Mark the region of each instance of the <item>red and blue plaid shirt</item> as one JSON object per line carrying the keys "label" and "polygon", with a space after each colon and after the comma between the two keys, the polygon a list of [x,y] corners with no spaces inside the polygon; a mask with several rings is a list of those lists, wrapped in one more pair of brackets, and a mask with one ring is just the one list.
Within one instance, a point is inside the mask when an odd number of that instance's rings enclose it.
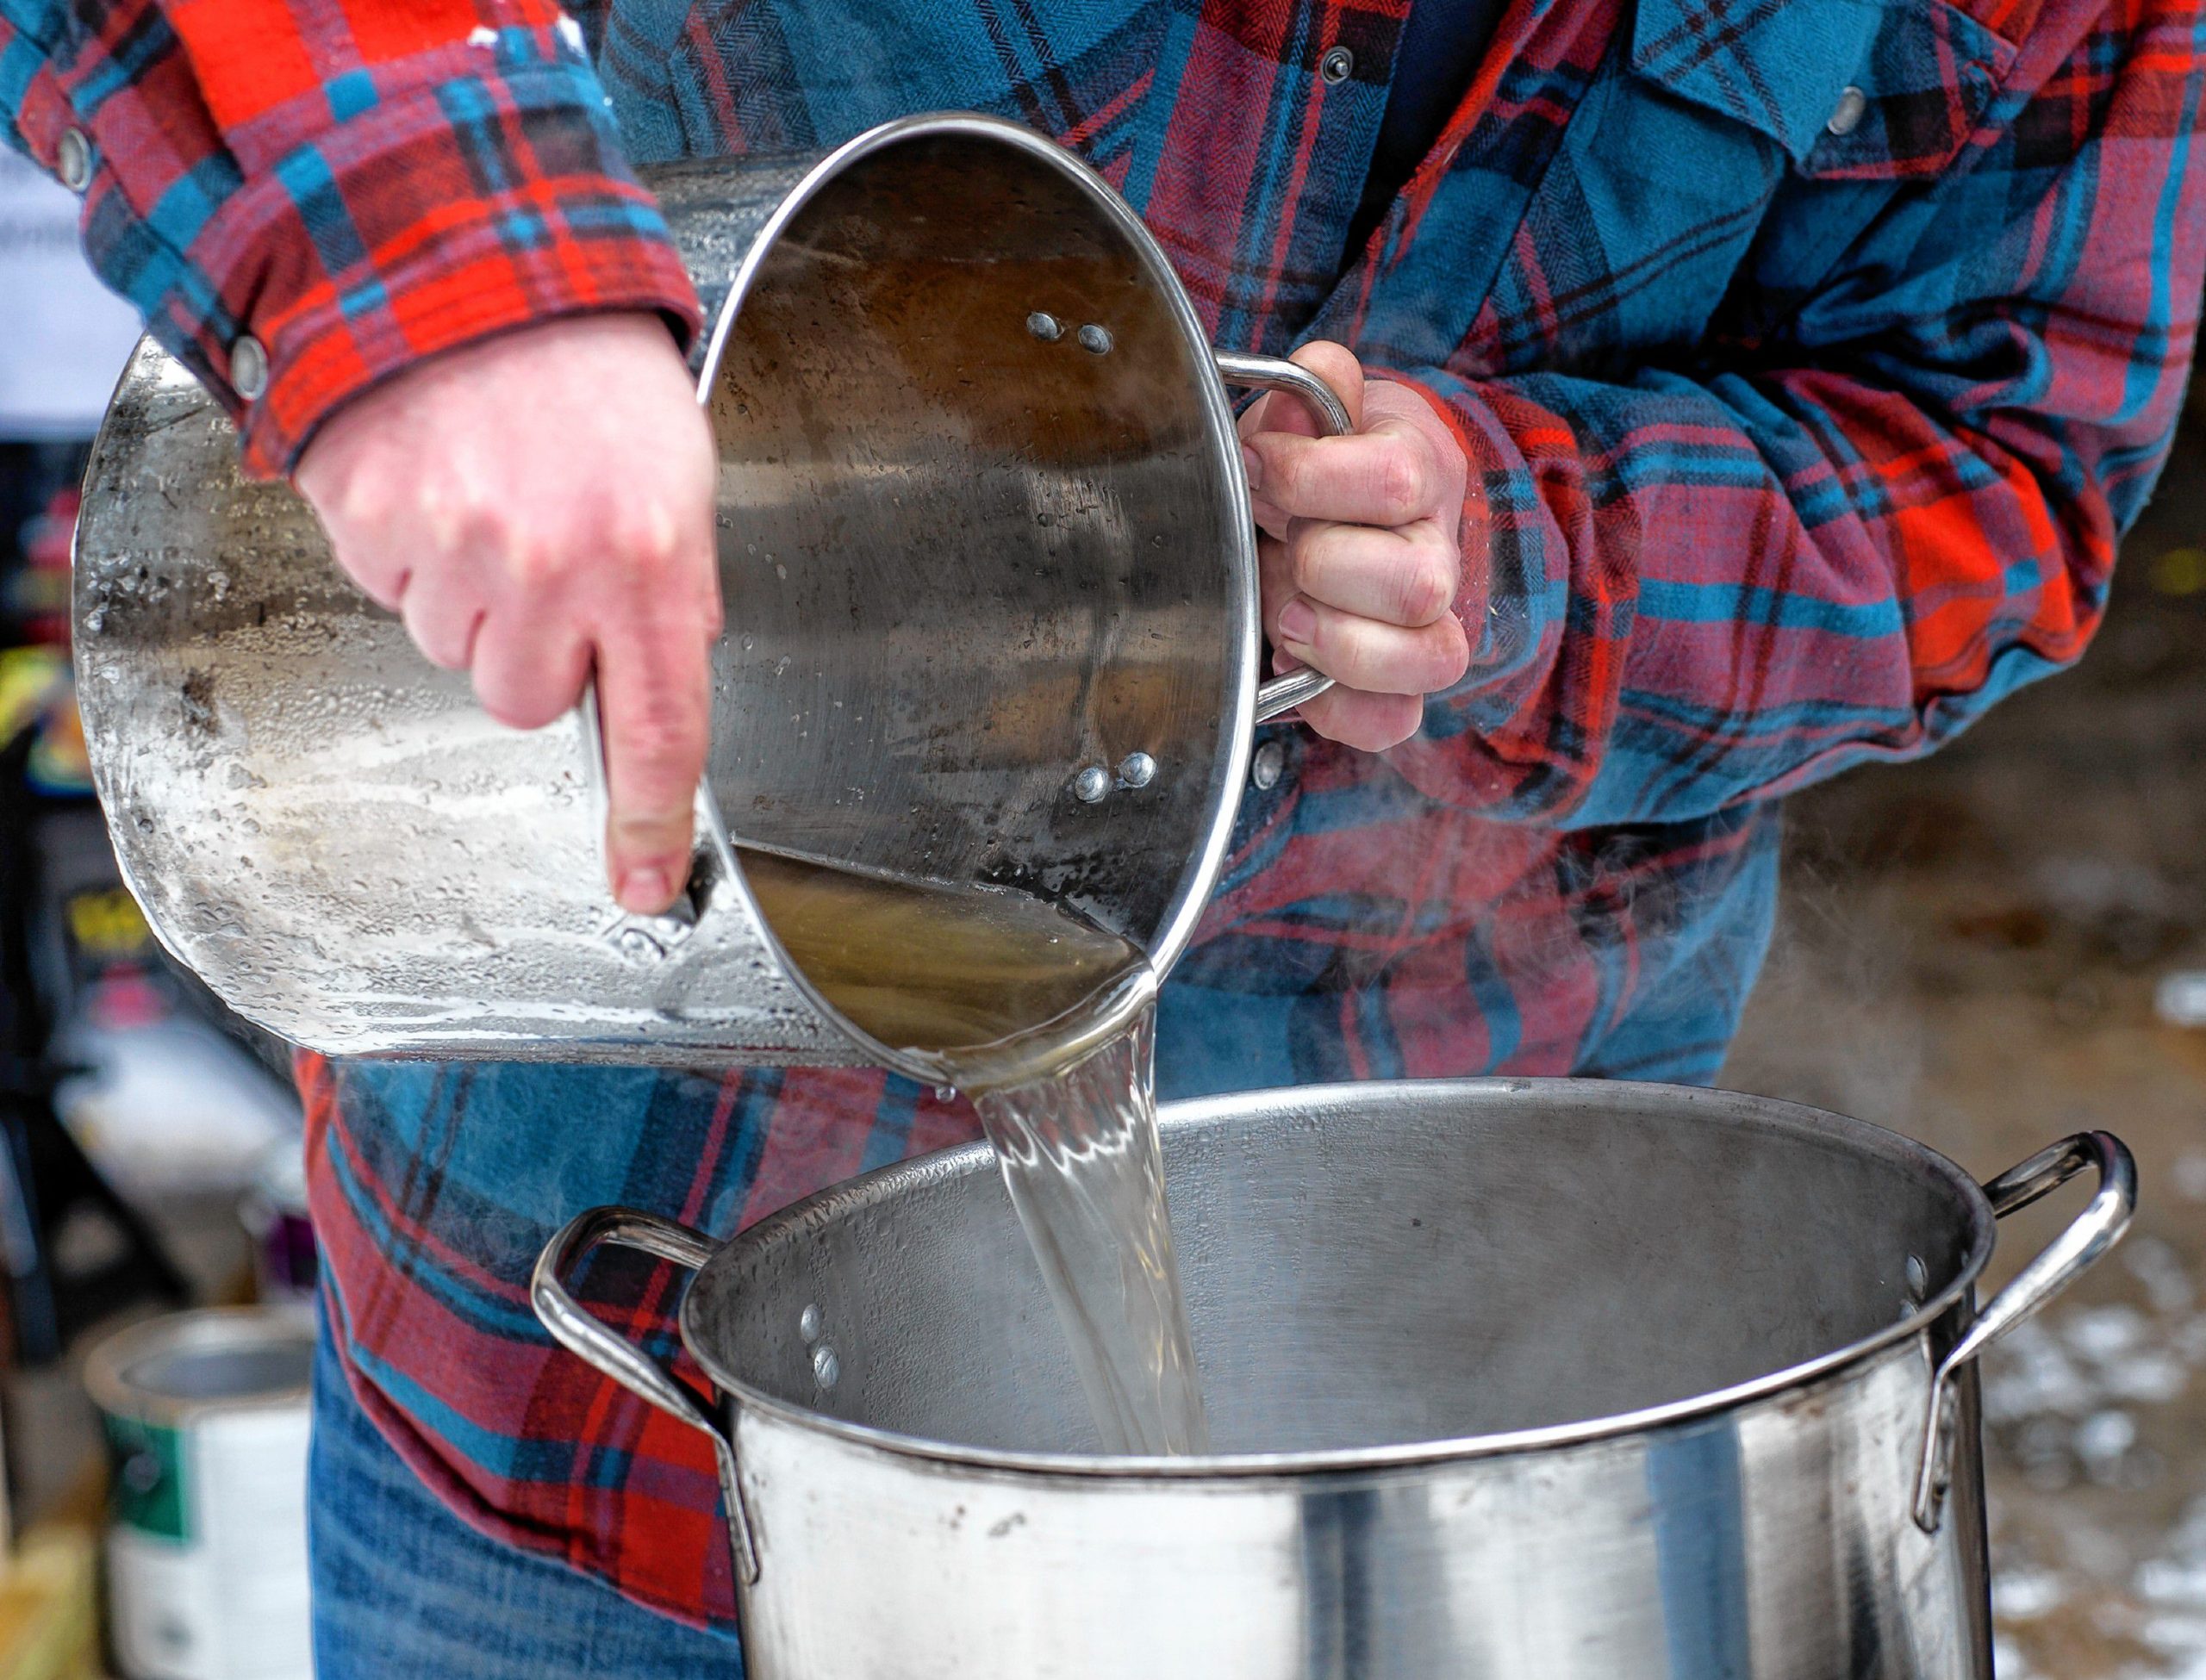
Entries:
{"label": "red and blue plaid shirt", "polygon": [[[1087,154],[1147,217],[1220,345],[1274,352],[1324,335],[1434,395],[1480,474],[1492,521],[1492,607],[1473,630],[1475,663],[1406,746],[1365,757],[1287,731],[1288,774],[1245,800],[1227,882],[1166,993],[1159,1069],[1167,1094],[1318,1079],[1503,1072],[1711,1077],[1765,941],[1775,881],[1774,795],[1850,765],[1935,748],[2010,689],[2076,658],[2103,612],[2116,545],[2163,462],[2196,335],[2206,239],[2206,171],[2194,167],[2206,47],[2198,0],[1514,0],[1453,121],[1362,249],[1346,249],[1409,0],[603,0],[568,24],[546,0],[0,0],[0,96],[16,142],[51,165],[70,128],[90,141],[85,230],[94,262],[240,416],[252,465],[285,470],[321,417],[362,387],[443,347],[561,311],[650,307],[689,330],[695,302],[626,158],[822,146],[903,112],[972,107],[1019,118]],[[626,1201],[721,1233],[835,1178],[974,1134],[969,1110],[881,1073],[752,1070],[715,1080],[633,1070],[308,1062],[314,1190],[339,1338],[361,1400],[421,1473],[483,1529],[597,1571],[637,1598],[693,1619],[730,1615],[728,1562],[705,1444],[550,1347],[527,1310],[527,1268],[551,1230],[584,1204]],[[667,1354],[672,1278],[612,1257],[587,1279],[594,1304]],[[247,405],[224,383],[231,345],[248,332],[269,347],[270,386]],[[1354,56],[1337,84],[1318,72],[1336,47]]]}

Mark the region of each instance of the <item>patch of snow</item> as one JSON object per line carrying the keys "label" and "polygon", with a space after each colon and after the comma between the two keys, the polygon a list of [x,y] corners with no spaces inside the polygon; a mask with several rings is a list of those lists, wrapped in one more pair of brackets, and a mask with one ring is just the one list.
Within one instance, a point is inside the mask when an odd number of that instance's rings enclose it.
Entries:
{"label": "patch of snow", "polygon": [[2035,1620],[2062,1606],[2072,1590],[2061,1576],[2051,1571],[2012,1569],[1995,1577],[1992,1587],[1993,1614],[2008,1621]]}
{"label": "patch of snow", "polygon": [[2175,1162],[2172,1177],[2178,1192],[2190,1201],[2206,1201],[2206,1151],[2185,1151]]}

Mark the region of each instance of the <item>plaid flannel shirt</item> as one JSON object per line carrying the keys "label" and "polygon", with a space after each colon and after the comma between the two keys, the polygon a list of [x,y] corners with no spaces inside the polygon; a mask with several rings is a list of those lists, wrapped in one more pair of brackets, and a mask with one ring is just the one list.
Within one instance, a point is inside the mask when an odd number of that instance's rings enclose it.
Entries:
{"label": "plaid flannel shirt", "polygon": [[[1345,251],[1408,0],[598,0],[571,31],[543,0],[0,0],[0,90],[19,142],[51,165],[69,128],[91,142],[85,227],[94,260],[241,416],[251,463],[279,470],[346,395],[450,343],[564,310],[646,306],[689,324],[690,293],[621,158],[827,146],[892,115],[956,106],[1008,114],[1082,151],[1156,229],[1220,345],[1275,352],[1326,335],[1429,395],[1478,470],[1492,519],[1492,595],[1470,672],[1405,747],[1364,757],[1281,728],[1287,774],[1245,798],[1225,887],[1165,992],[1158,1064],[1166,1094],[1325,1078],[1506,1072],[1711,1078],[1760,955],[1776,880],[1773,796],[1849,765],[1935,748],[2005,693],[2077,657],[2103,612],[2116,545],[2164,461],[2195,339],[2206,239],[2206,174],[2193,167],[2206,46],[2198,0],[1515,0],[1453,121],[1362,249]],[[705,1444],[549,1347],[527,1307],[527,1267],[551,1230],[585,1204],[624,1200],[722,1233],[833,1179],[975,1133],[964,1106],[879,1073],[749,1070],[716,1080],[642,1070],[326,1063],[306,1059],[313,1185],[334,1320],[356,1391],[400,1450],[467,1517],[692,1620],[731,1615],[729,1564]],[[667,1270],[608,1255],[584,1294],[649,1347],[673,1357]],[[230,346],[249,330],[271,355],[267,394],[244,403],[223,383]]]}

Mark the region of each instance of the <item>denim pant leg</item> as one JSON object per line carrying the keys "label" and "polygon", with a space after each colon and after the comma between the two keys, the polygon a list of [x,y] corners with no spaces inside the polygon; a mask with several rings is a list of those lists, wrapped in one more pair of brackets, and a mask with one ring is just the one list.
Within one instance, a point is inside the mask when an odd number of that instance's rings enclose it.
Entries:
{"label": "denim pant leg", "polygon": [[742,1661],[734,1636],[698,1631],[646,1610],[556,1560],[508,1547],[476,1532],[438,1502],[378,1434],[351,1395],[325,1328],[315,1366],[309,1484],[309,1528],[316,1680],[741,1680]]}

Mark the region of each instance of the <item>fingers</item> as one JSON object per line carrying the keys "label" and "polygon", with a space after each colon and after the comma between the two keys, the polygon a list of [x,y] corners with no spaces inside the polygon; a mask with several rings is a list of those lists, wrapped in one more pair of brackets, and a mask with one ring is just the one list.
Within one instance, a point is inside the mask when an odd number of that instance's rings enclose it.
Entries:
{"label": "fingers", "polygon": [[1424,702],[1420,697],[1370,694],[1335,687],[1299,707],[1302,720],[1316,733],[1359,750],[1378,753],[1397,745],[1416,734],[1421,725]]}
{"label": "fingers", "polygon": [[[1319,339],[1297,348],[1287,359],[1318,376],[1342,401],[1348,413],[1353,430],[1361,430],[1364,423],[1363,405],[1366,383],[1361,364],[1352,352],[1337,343]],[[1268,391],[1248,409],[1238,424],[1243,439],[1268,431],[1315,438],[1324,431],[1309,404],[1299,396],[1289,392]]]}
{"label": "fingers", "polygon": [[556,619],[544,615],[515,616],[488,619],[476,638],[472,664],[475,691],[482,707],[499,722],[517,729],[535,729],[549,725],[577,705],[591,668],[591,644]]}
{"label": "fingers", "polygon": [[703,766],[709,706],[709,648],[720,625],[713,519],[717,459],[691,376],[663,322],[650,314],[612,314],[558,318],[428,358],[336,411],[307,446],[294,478],[321,518],[340,563],[373,599],[396,612],[425,654],[441,667],[471,669],[478,699],[493,717],[520,727],[541,726],[573,705],[595,662],[605,720],[609,790],[608,874],[623,905],[647,913],[665,909],[689,872],[695,790]]}
{"label": "fingers", "polygon": [[1430,431],[1405,420],[1384,420],[1352,438],[1309,438],[1281,432],[1262,432],[1243,442],[1244,465],[1249,472],[1252,495],[1288,516],[1390,527],[1437,516],[1450,501],[1461,504],[1463,478],[1459,452],[1453,470]]}
{"label": "fingers", "polygon": [[604,731],[609,805],[606,839],[608,870],[617,899],[632,912],[657,913],[669,906],[689,874],[694,831],[694,801],[706,758],[710,706],[709,640],[695,632],[670,636],[630,627],[601,639],[595,652],[598,697]]}
{"label": "fingers", "polygon": [[432,663],[446,669],[465,669],[470,664],[477,638],[487,613],[471,577],[449,570],[436,575],[408,577],[398,600],[400,615],[410,637]]}
{"label": "fingers", "polygon": [[[1251,439],[1269,433],[1314,439],[1324,430],[1309,403],[1294,393],[1269,391],[1243,414],[1237,426],[1244,444],[1243,460],[1251,488],[1252,513],[1258,527],[1270,534],[1283,537],[1291,515],[1268,501],[1257,488],[1264,471],[1264,459],[1245,445]],[[1363,426],[1365,383],[1359,361],[1344,346],[1327,341],[1318,341],[1298,348],[1289,359],[1318,374],[1341,400],[1355,430]]]}
{"label": "fingers", "polygon": [[1451,613],[1455,604],[1462,554],[1454,534],[1443,532],[1436,520],[1424,520],[1398,530],[1298,520],[1274,560],[1276,575],[1270,578],[1275,596],[1295,591],[1344,612],[1412,629],[1431,625]]}
{"label": "fingers", "polygon": [[1418,696],[1446,689],[1461,679],[1469,666],[1469,649],[1464,630],[1451,614],[1419,628],[1394,625],[1342,611],[1297,594],[1281,605],[1270,633],[1274,647],[1333,677],[1342,686],[1371,694]]}

